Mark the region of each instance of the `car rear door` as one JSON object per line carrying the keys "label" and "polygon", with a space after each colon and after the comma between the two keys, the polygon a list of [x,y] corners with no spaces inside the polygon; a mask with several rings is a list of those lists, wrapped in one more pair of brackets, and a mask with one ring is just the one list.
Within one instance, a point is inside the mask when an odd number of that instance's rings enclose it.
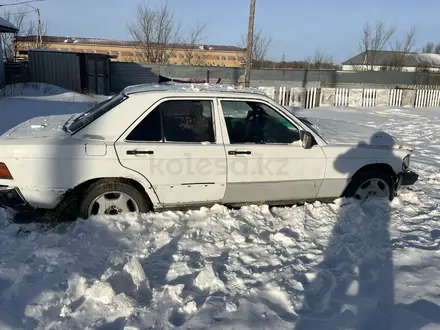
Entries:
{"label": "car rear door", "polygon": [[[216,115],[216,104],[212,98],[194,98],[182,97],[180,98],[164,98],[156,105],[135,122],[129,130],[115,144],[119,159],[122,165],[143,175],[153,186],[162,204],[168,206],[190,205],[222,202],[226,188],[226,159],[225,152]],[[195,122],[203,122],[197,129]],[[198,120],[193,118],[197,112]]]}

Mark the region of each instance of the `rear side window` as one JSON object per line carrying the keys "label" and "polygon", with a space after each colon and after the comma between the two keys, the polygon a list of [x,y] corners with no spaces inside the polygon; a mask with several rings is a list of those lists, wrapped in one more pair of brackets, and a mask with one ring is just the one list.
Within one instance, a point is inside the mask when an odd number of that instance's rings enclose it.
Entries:
{"label": "rear side window", "polygon": [[161,108],[157,107],[144,118],[130,133],[125,140],[132,141],[136,141],[141,142],[139,141],[150,142],[158,142],[162,141],[161,116],[160,109]]}
{"label": "rear side window", "polygon": [[212,101],[200,100],[169,100],[162,103],[146,116],[129,134],[126,139],[127,141],[146,142],[158,142],[162,141],[169,142],[187,142],[185,143],[215,142],[215,135],[213,127],[213,106]]}
{"label": "rear side window", "polygon": [[87,111],[83,113],[78,117],[66,128],[68,132],[74,133],[80,130],[106,113],[125,100],[125,96],[121,94],[116,95],[111,97],[96,105]]}

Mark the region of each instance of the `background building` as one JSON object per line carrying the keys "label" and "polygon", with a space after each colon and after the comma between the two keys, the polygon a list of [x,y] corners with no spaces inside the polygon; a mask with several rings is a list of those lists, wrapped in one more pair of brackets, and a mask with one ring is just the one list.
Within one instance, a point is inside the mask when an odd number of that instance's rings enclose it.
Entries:
{"label": "background building", "polygon": [[[142,62],[142,53],[138,47],[138,43],[134,41],[128,41],[73,37],[43,36],[42,44],[44,49],[63,51],[79,52],[95,54],[103,54],[115,56],[114,61],[127,62]],[[239,67],[243,66],[243,58],[245,53],[245,49],[235,46],[213,45],[169,45],[169,51],[172,55],[167,64],[210,66]],[[25,51],[34,47],[36,36],[17,36],[15,40],[15,47],[20,51]]]}
{"label": "background building", "polygon": [[440,72],[440,54],[408,52],[386,51],[372,51],[363,52],[349,59],[342,63],[342,70],[347,71],[387,71],[418,72]]}

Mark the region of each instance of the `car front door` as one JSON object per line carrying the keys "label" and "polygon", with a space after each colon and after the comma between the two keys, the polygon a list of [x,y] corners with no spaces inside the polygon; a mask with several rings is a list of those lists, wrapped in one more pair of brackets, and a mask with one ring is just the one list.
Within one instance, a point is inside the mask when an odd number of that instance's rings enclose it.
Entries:
{"label": "car front door", "polygon": [[220,166],[226,163],[224,146],[218,133],[218,124],[215,117],[215,103],[213,99],[174,99],[163,99],[159,104],[148,111],[117,141],[116,146],[118,156],[122,165],[143,175],[153,186],[162,204],[166,206],[176,206],[188,204],[200,204],[221,202],[224,196],[226,185],[226,169]]}
{"label": "car front door", "polygon": [[300,138],[300,127],[289,118],[270,104],[259,100],[233,99],[219,99],[222,118],[226,130],[224,138],[227,161],[227,187],[223,203],[275,202],[307,199],[316,197],[323,180],[326,164],[326,158],[320,146],[315,145],[310,149],[303,148]]}

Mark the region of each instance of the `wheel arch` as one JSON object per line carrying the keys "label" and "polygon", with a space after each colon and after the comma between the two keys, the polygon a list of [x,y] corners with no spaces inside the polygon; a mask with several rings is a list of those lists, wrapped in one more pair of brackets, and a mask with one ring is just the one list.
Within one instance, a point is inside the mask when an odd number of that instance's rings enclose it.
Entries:
{"label": "wheel arch", "polygon": [[73,188],[68,190],[62,197],[60,204],[64,201],[74,197],[82,196],[81,195],[89,186],[99,181],[115,181],[124,182],[133,186],[143,194],[144,194],[148,201],[149,205],[148,205],[151,210],[154,211],[154,204],[152,199],[150,195],[156,193],[152,190],[150,194],[148,192],[142,184],[136,180],[132,178],[122,177],[102,177],[98,178],[95,178],[87,180],[79,184]]}
{"label": "wheel arch", "polygon": [[378,162],[380,163],[373,163],[367,164],[358,169],[350,178],[341,196],[345,196],[345,195],[350,187],[350,185],[354,178],[360,175],[360,173],[366,172],[369,171],[381,170],[385,172],[390,175],[393,181],[395,179],[396,173],[391,165],[386,163],[382,163]]}

